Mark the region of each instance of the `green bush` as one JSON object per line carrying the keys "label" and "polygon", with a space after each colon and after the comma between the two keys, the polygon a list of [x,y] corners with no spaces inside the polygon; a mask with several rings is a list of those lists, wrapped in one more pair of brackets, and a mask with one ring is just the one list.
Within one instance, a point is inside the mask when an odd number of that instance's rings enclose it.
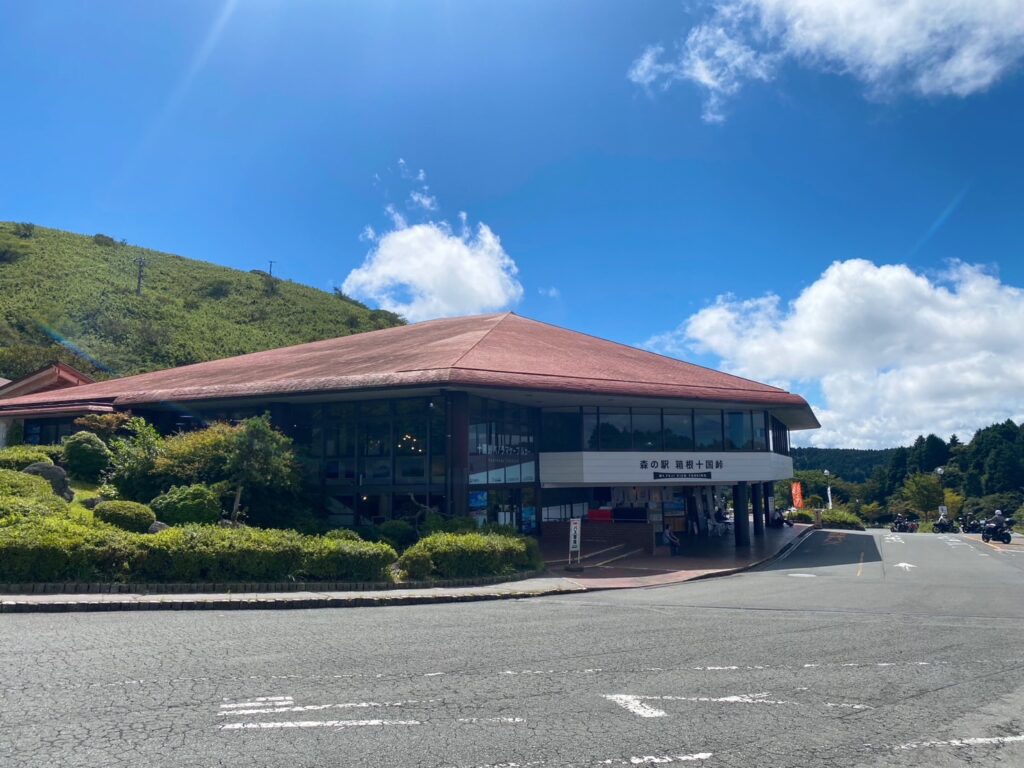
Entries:
{"label": "green bush", "polygon": [[16,496],[0,496],[0,518],[11,516],[17,516],[21,517],[33,515],[41,515],[58,514],[67,510],[67,503],[61,498],[51,493],[49,498],[36,498]]}
{"label": "green bush", "polygon": [[65,439],[63,446],[64,460],[69,474],[76,479],[93,483],[98,481],[102,473],[108,467],[111,457],[111,453],[101,438],[92,432],[80,431]]}
{"label": "green bush", "polygon": [[105,501],[98,504],[93,511],[96,519],[125,530],[144,534],[156,520],[156,516],[147,505],[129,501]]}
{"label": "green bush", "polygon": [[47,500],[54,495],[51,485],[43,478],[8,469],[0,469],[0,496],[11,496]]}
{"label": "green bush", "polygon": [[138,543],[139,536],[101,525],[87,526],[59,516],[33,516],[8,525],[0,525],[0,582],[43,582],[100,580],[105,581],[123,580],[136,569],[145,555]]}
{"label": "green bush", "polygon": [[38,450],[36,446],[28,446],[22,445],[4,448],[0,452],[0,469],[20,471],[31,464],[39,462],[53,463],[45,451]]}
{"label": "green bush", "polygon": [[53,444],[51,445],[39,445],[31,446],[32,450],[44,453],[50,460],[54,464],[65,468],[65,461],[64,448],[62,444]]}
{"label": "green bush", "polygon": [[440,578],[468,578],[492,575],[509,574],[519,571],[539,568],[542,563],[537,542],[531,538],[490,533],[469,533],[459,534],[439,533],[423,538],[406,551],[415,553],[424,552],[430,555],[435,575]]}
{"label": "green bush", "polygon": [[461,517],[445,517],[439,514],[431,512],[427,514],[423,529],[426,535],[442,532],[455,533],[477,532],[479,527],[475,519],[467,516]]}
{"label": "green bush", "polygon": [[322,580],[387,581],[389,567],[398,557],[388,545],[341,541],[307,536],[291,531],[189,525],[164,531],[144,538],[143,545],[147,554],[139,573],[144,579],[158,581],[245,581]]}
{"label": "green bush", "polygon": [[328,539],[342,541],[363,541],[363,540],[356,531],[344,528],[337,528],[329,531],[324,534],[324,537]]}
{"label": "green bush", "polygon": [[206,485],[198,484],[189,486],[173,486],[170,490],[154,499],[149,505],[159,520],[169,525],[178,525],[190,523],[215,523],[221,517],[221,507],[218,495]]}
{"label": "green bush", "polygon": [[383,522],[379,527],[380,535],[381,540],[391,545],[397,550],[401,551],[416,542],[418,537],[415,529],[409,522],[402,520],[391,520]]}
{"label": "green bush", "polygon": [[424,549],[418,550],[414,548],[408,550],[399,558],[398,563],[399,568],[403,571],[407,579],[416,580],[425,580],[431,578],[434,571],[434,564],[430,553]]}
{"label": "green bush", "polygon": [[[822,528],[839,529],[864,530],[864,523],[856,514],[840,509],[822,511]],[[811,524],[815,523],[815,513],[805,510],[798,510],[787,514],[787,519],[792,521]]]}

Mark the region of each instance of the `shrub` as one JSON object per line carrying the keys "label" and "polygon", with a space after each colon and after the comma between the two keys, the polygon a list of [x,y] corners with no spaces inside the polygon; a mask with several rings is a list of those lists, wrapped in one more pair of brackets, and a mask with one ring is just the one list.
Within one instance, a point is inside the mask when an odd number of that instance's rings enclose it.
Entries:
{"label": "shrub", "polygon": [[92,239],[95,244],[105,247],[112,247],[116,245],[116,241],[111,237],[97,232]]}
{"label": "shrub", "polygon": [[442,532],[454,533],[475,532],[479,531],[479,526],[474,518],[466,516],[460,517],[445,517],[439,514],[432,512],[427,514],[423,528],[426,534]]}
{"label": "shrub", "polygon": [[33,237],[36,227],[33,223],[27,222],[21,222],[14,225],[14,233],[18,238],[25,239],[29,239]]}
{"label": "shrub", "polygon": [[223,299],[230,295],[232,286],[231,282],[225,278],[215,278],[205,285],[202,289],[202,293],[207,297],[213,299]]}
{"label": "shrub", "polygon": [[94,508],[94,516],[98,520],[132,532],[145,533],[156,520],[156,516],[147,505],[129,501],[103,501]]}
{"label": "shrub", "polygon": [[863,521],[856,515],[850,512],[838,509],[824,511],[822,518],[822,524],[824,528],[841,529],[864,530]]}
{"label": "shrub", "polygon": [[178,525],[190,523],[216,523],[221,514],[221,507],[218,495],[206,485],[198,484],[189,486],[175,486],[165,493],[155,498],[149,505],[159,520],[170,525]]}
{"label": "shrub", "polygon": [[65,457],[63,445],[59,444],[53,444],[49,445],[37,445],[31,446],[32,450],[40,452],[46,455],[52,463],[58,466],[65,467]]}
{"label": "shrub", "polygon": [[38,498],[15,496],[0,496],[0,519],[10,516],[17,516],[21,517],[33,515],[41,515],[58,514],[67,510],[67,502],[51,493],[48,498]]}
{"label": "shrub", "polygon": [[0,496],[11,496],[47,500],[54,495],[53,490],[49,482],[41,477],[26,474],[21,472],[5,469],[0,469]]}
{"label": "shrub", "polygon": [[362,540],[374,542],[381,540],[381,533],[379,527],[371,523],[358,525],[353,529]]}
{"label": "shrub", "polygon": [[786,516],[787,519],[794,522],[814,524],[815,520],[815,515],[809,511],[800,509],[798,510],[789,512]]}
{"label": "shrub", "polygon": [[303,576],[316,580],[359,581],[391,581],[390,567],[397,560],[397,554],[391,546],[385,543],[355,542],[318,537],[311,540],[303,569]]}
{"label": "shrub", "polygon": [[142,539],[146,555],[139,574],[147,579],[161,581],[273,581],[306,579],[327,580],[384,581],[388,579],[388,569],[398,556],[388,545],[343,541],[307,536],[291,531],[189,525],[164,531]]}
{"label": "shrub", "polygon": [[110,442],[111,458],[107,481],[116,488],[119,496],[127,499],[149,501],[157,495],[161,490],[154,475],[155,464],[163,449],[164,441],[156,430],[143,419],[138,417],[132,417],[125,425],[126,436],[113,438]]}
{"label": "shrub", "polygon": [[45,451],[37,450],[35,446],[14,446],[0,450],[0,469],[4,469],[20,471],[31,464],[39,462],[53,463]]}
{"label": "shrub", "polygon": [[412,525],[406,521],[402,520],[390,520],[384,522],[379,526],[380,538],[384,541],[400,551],[415,543],[418,537],[416,531]]}
{"label": "shrub", "polygon": [[128,421],[132,418],[130,412],[115,412],[106,414],[89,414],[75,419],[73,424],[83,430],[96,434],[105,442],[109,442],[110,439],[127,425]]}
{"label": "shrub", "polygon": [[324,534],[324,538],[341,541],[361,541],[363,540],[356,531],[344,528],[336,528],[338,529],[333,529]]}
{"label": "shrub", "polygon": [[0,525],[0,582],[47,582],[77,580],[122,580],[136,569],[144,554],[137,540],[141,537],[106,526],[86,525],[58,516],[32,516],[9,525]]}
{"label": "shrub", "polygon": [[68,473],[74,478],[88,482],[97,482],[111,460],[111,453],[102,439],[92,432],[81,431],[67,438],[64,442],[64,458]]}
{"label": "shrub", "polygon": [[434,566],[432,558],[429,552],[424,549],[409,549],[398,559],[398,565],[408,579],[415,580],[425,580],[430,578],[433,574],[434,570]]}
{"label": "shrub", "polygon": [[465,578],[512,573],[516,571],[539,568],[542,562],[536,541],[528,537],[486,533],[472,533],[458,534],[440,533],[425,537],[411,547],[406,552],[426,552],[431,558],[435,574],[441,578]]}

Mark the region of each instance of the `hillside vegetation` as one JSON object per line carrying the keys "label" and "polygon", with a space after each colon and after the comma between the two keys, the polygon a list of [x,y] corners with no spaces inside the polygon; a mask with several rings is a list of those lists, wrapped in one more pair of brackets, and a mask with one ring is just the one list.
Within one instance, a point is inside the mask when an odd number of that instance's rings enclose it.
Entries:
{"label": "hillside vegetation", "polygon": [[[29,225],[0,222],[0,377],[17,378],[58,357],[85,372],[108,376],[126,375],[393,326],[403,321],[391,312],[370,309],[358,302],[256,271],[244,272],[118,242],[106,235],[86,236]],[[139,258],[144,259],[142,295],[136,295]]]}

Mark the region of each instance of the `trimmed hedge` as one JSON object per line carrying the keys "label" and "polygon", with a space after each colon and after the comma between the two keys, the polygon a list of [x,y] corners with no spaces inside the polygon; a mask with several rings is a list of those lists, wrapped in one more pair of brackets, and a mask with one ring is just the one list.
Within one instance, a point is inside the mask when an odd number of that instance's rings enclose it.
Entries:
{"label": "trimmed hedge", "polygon": [[65,465],[69,474],[77,479],[89,482],[95,482],[99,480],[102,473],[108,467],[111,457],[111,453],[104,442],[94,433],[86,431],[81,431],[66,438],[63,445]]}
{"label": "trimmed hedge", "polygon": [[405,549],[416,542],[418,538],[415,528],[409,523],[403,520],[389,520],[380,524],[378,528],[381,540],[391,545],[397,550],[401,551]]}
{"label": "trimmed hedge", "polygon": [[147,505],[129,501],[106,501],[98,504],[94,510],[94,516],[98,520],[131,532],[145,533],[156,520],[156,516]]}
{"label": "trimmed hedge", "polygon": [[541,568],[542,562],[537,542],[531,538],[493,533],[438,533],[425,537],[408,549],[403,557],[419,557],[421,552],[429,555],[433,568],[431,575],[438,578],[470,578],[494,575],[510,574],[517,571]]}
{"label": "trimmed hedge", "polygon": [[220,497],[206,485],[197,484],[189,486],[175,486],[165,493],[155,498],[149,505],[159,520],[169,525],[180,525],[189,523],[210,524],[217,522],[221,515]]}
{"label": "trimmed hedge", "polygon": [[[835,529],[864,530],[864,523],[858,516],[845,510],[834,509],[822,511],[822,528]],[[792,521],[813,524],[815,520],[814,513],[803,510],[787,514],[787,519]]]}
{"label": "trimmed hedge", "polygon": [[324,537],[328,539],[342,541],[352,541],[359,542],[363,540],[357,532],[353,530],[344,528],[338,528],[325,532]]}
{"label": "trimmed hedge", "polygon": [[49,482],[41,477],[7,469],[0,469],[0,496],[9,496],[42,499],[48,499],[54,496],[53,490]]}
{"label": "trimmed hedge", "polygon": [[39,462],[54,463],[45,451],[38,450],[35,446],[14,446],[0,450],[0,469],[20,471],[31,464]]}
{"label": "trimmed hedge", "polygon": [[12,515],[23,516],[32,515],[41,515],[58,514],[67,511],[67,503],[61,498],[52,494],[47,498],[35,498],[16,496],[0,496],[0,519]]}
{"label": "trimmed hedge", "polygon": [[432,558],[429,552],[424,549],[415,550],[411,549],[405,552],[398,560],[398,565],[405,575],[406,579],[417,580],[425,580],[431,578],[434,571],[434,566]]}
{"label": "trimmed hedge", "polygon": [[56,516],[0,520],[0,582],[103,581],[211,582],[313,580],[348,581],[388,581],[397,555],[389,545],[318,538],[287,531],[191,525],[168,529],[152,535],[132,533],[100,523],[87,524]]}

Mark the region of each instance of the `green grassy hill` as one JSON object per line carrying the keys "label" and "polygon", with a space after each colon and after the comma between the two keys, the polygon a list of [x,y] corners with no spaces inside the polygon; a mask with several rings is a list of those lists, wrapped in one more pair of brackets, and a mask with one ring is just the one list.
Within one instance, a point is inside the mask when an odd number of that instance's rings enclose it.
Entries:
{"label": "green grassy hill", "polygon": [[[391,312],[369,309],[358,302],[258,272],[244,272],[121,243],[101,235],[92,237],[39,227],[32,229],[11,223],[0,223],[0,377],[16,378],[58,357],[86,372],[120,376],[392,326],[403,322]],[[137,259],[145,259],[142,295],[136,295]]]}

